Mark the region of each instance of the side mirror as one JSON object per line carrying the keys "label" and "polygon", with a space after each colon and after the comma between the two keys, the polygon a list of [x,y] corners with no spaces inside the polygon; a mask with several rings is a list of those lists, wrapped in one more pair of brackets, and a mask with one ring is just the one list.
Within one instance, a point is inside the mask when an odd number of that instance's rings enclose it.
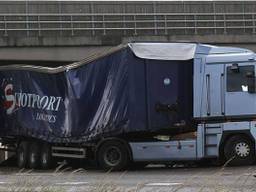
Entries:
{"label": "side mirror", "polygon": [[256,91],[255,74],[254,72],[248,72],[246,73],[247,81],[248,89],[248,93],[255,93]]}

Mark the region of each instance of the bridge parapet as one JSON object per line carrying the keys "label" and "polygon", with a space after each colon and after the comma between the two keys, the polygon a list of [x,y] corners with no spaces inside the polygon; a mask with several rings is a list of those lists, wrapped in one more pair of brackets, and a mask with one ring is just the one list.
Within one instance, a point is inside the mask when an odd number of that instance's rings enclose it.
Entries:
{"label": "bridge parapet", "polygon": [[186,2],[81,2],[63,2],[59,1],[53,2],[27,1],[5,2],[0,2],[0,46],[73,46],[96,45],[115,45],[123,42],[134,41],[197,41],[205,43],[256,43],[256,1],[232,2],[233,1]]}
{"label": "bridge parapet", "polygon": [[2,36],[15,36],[19,37],[28,36],[32,37],[39,36],[94,36],[113,35],[126,36],[149,35],[192,35],[225,34],[255,34],[256,30],[256,12],[245,13],[240,12],[238,13],[93,13],[95,14],[85,13],[39,14],[0,14],[0,30]]}

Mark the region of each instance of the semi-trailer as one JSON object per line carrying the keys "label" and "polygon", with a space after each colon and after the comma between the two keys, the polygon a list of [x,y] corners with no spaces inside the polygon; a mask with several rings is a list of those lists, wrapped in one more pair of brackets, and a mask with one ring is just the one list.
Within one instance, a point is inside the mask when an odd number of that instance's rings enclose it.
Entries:
{"label": "semi-trailer", "polygon": [[88,57],[81,61],[67,65],[52,68],[33,65],[14,65],[0,66],[1,98],[0,119],[1,119],[0,136],[2,144],[15,151],[17,158],[17,163],[20,168],[50,168],[54,158],[64,158],[89,159],[95,161],[102,169],[121,170],[136,162],[141,164],[163,162],[168,163],[180,161],[194,161],[206,159],[222,160],[223,161],[231,159],[231,164],[238,165],[251,164],[255,161],[256,115],[255,62],[256,56],[254,52],[243,48],[223,47],[194,43],[129,43],[112,48],[108,51]]}

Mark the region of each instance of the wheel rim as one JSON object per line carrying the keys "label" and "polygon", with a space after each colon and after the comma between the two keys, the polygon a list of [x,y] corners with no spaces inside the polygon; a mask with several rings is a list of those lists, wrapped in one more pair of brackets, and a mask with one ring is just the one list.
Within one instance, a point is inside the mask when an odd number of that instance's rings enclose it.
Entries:
{"label": "wheel rim", "polygon": [[248,144],[244,142],[240,142],[235,145],[235,149],[236,155],[242,158],[244,158],[248,156],[249,156],[250,152],[250,148],[249,144]]}
{"label": "wheel rim", "polygon": [[114,146],[112,146],[108,148],[105,152],[104,156],[104,160],[108,165],[113,167],[114,166],[118,165],[120,163],[121,159],[121,152],[119,148]]}

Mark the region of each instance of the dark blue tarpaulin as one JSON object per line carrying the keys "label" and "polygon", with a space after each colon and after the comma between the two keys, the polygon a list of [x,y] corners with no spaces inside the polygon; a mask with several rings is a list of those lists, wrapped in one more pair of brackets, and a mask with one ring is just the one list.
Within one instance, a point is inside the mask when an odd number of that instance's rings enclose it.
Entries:
{"label": "dark blue tarpaulin", "polygon": [[52,142],[86,142],[104,136],[111,136],[134,132],[156,132],[163,129],[173,129],[177,123],[189,123],[192,117],[192,88],[193,80],[192,78],[193,60],[181,61],[177,61],[146,59],[137,57],[129,47],[125,47],[112,53],[75,68],[69,69],[56,73],[48,73],[32,70],[22,70],[16,69],[0,71],[1,89],[1,101],[2,105],[1,110],[0,119],[2,123],[0,129],[0,136],[19,136],[32,137]]}

